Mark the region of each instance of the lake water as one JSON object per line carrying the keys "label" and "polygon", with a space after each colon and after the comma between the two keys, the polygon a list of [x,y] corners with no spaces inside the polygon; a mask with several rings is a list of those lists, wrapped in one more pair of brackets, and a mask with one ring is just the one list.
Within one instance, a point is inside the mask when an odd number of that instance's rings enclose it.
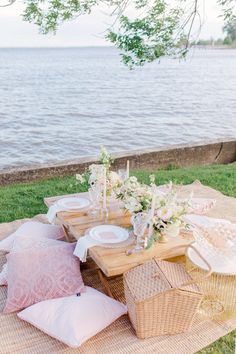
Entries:
{"label": "lake water", "polygon": [[103,144],[112,152],[152,147],[159,147],[182,143],[190,143],[208,139],[236,137],[236,50],[195,50],[186,61],[167,59],[131,71],[122,64],[116,50],[112,48],[73,48],[69,49],[0,49],[0,168],[60,161],[98,153],[99,146]]}

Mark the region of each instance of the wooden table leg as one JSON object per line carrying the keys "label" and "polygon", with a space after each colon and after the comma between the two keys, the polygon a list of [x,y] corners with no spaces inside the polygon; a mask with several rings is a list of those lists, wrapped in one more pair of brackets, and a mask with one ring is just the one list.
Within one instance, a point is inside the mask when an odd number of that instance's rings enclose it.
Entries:
{"label": "wooden table leg", "polygon": [[107,294],[109,296],[112,298],[114,298],[114,297],[111,291],[109,283],[104,275],[100,269],[98,269],[98,274],[101,282],[104,287]]}
{"label": "wooden table leg", "polygon": [[64,225],[62,225],[63,230],[64,232],[65,238],[67,242],[71,242],[71,237],[70,237],[68,228]]}

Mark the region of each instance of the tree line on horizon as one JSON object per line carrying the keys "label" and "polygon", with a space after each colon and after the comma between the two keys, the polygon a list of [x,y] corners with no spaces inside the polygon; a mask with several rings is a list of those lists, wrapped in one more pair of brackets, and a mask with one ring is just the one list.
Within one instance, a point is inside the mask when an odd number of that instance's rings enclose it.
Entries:
{"label": "tree line on horizon", "polygon": [[223,28],[223,32],[227,35],[223,38],[219,38],[215,40],[214,38],[206,39],[199,39],[198,41],[194,42],[193,41],[193,45],[202,46],[226,46],[232,48],[236,48],[236,19],[233,19],[227,23]]}

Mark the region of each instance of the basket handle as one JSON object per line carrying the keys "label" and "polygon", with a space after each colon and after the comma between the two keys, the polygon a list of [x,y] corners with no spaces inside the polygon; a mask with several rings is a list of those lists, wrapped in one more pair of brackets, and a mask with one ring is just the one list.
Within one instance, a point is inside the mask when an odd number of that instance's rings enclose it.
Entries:
{"label": "basket handle", "polygon": [[195,284],[204,280],[209,277],[212,273],[212,268],[210,264],[208,262],[196,248],[193,244],[188,244],[184,245],[175,247],[175,249],[186,247],[186,251],[188,248],[192,248],[202,261],[207,265],[208,271],[204,276],[201,276],[196,279],[186,282],[179,286],[180,287],[187,286],[193,284]]}

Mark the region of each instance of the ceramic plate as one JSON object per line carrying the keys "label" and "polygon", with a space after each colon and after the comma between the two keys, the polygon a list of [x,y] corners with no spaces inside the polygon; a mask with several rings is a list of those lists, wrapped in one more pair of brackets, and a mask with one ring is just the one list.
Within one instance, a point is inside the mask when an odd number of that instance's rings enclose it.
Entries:
{"label": "ceramic plate", "polygon": [[85,198],[75,197],[68,197],[70,198],[65,198],[58,200],[57,205],[65,209],[66,210],[77,210],[82,209],[89,206],[90,205],[90,201],[89,200]]}
{"label": "ceramic plate", "polygon": [[89,233],[92,238],[97,241],[103,243],[119,243],[124,241],[128,239],[129,235],[128,231],[125,229],[117,226],[111,225],[99,225],[91,229]]}

